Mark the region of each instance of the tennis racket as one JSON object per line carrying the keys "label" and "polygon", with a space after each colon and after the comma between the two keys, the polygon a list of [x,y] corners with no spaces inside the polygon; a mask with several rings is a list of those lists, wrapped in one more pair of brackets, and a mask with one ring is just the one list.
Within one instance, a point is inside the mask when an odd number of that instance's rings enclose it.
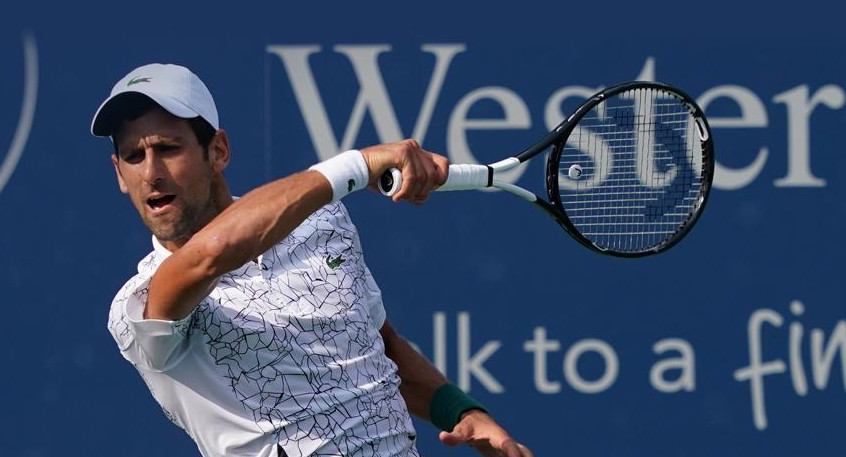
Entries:
{"label": "tennis racket", "polygon": [[[449,165],[448,179],[437,191],[471,190],[492,187],[508,192],[534,204],[555,220],[566,232],[583,245],[597,252],[622,257],[640,257],[666,251],[690,232],[704,210],[711,187],[714,168],[713,145],[709,126],[700,107],[685,92],[661,83],[636,81],[613,86],[595,94],[538,142],[515,155],[488,165],[470,164]],[[518,186],[498,179],[502,174],[550,149],[545,177],[548,200]],[[394,168],[385,172],[378,182],[384,195],[394,195],[401,187],[401,172]]]}

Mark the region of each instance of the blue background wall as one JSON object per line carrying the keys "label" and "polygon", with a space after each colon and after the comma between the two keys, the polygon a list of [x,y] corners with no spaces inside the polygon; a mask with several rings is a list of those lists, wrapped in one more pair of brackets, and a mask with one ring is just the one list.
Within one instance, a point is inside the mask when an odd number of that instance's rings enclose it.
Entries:
{"label": "blue background wall", "polygon": [[[580,86],[594,89],[642,76],[678,85],[708,106],[720,169],[707,213],[685,242],[660,257],[635,260],[608,259],[579,247],[537,211],[506,194],[458,193],[434,196],[423,208],[395,205],[370,192],[347,198],[392,322],[455,380],[489,406],[505,427],[539,455],[666,456],[837,456],[846,454],[846,311],[843,306],[846,211],[843,195],[846,64],[842,5],[808,3],[760,7],[734,2],[631,4],[612,14],[607,6],[523,2],[484,8],[459,2],[204,5],[188,6],[158,2],[56,6],[34,2],[3,6],[0,27],[0,171],[0,233],[0,307],[3,313],[0,350],[0,456],[80,455],[177,456],[198,454],[190,439],[166,420],[132,367],[121,358],[105,327],[110,299],[149,248],[149,235],[116,185],[109,160],[111,144],[87,135],[90,118],[115,81],[137,65],[154,61],[184,63],[201,76],[213,92],[236,154],[228,175],[237,194],[319,160],[309,125],[295,88],[305,73],[292,73],[282,58],[298,48],[312,49],[308,64],[337,143],[346,133],[360,87],[382,81],[389,105],[374,103],[350,137],[355,147],[398,139],[378,128],[394,121],[402,137],[413,135],[437,62],[434,50],[452,53],[422,138],[425,147],[456,158],[471,152],[481,163],[496,159],[535,140],[548,129],[547,109],[566,112],[579,101],[550,102],[560,90]],[[457,108],[481,92],[507,97],[526,127],[467,131],[467,150],[454,145]],[[420,449],[427,455],[474,455],[469,449],[445,451],[431,426],[420,423]],[[487,98],[471,105],[468,119],[503,119],[503,104]],[[353,58],[378,51],[376,79],[359,80]],[[517,183],[539,190],[544,165],[532,163]],[[751,368],[757,348],[765,368]],[[532,234],[511,246],[516,232]]]}

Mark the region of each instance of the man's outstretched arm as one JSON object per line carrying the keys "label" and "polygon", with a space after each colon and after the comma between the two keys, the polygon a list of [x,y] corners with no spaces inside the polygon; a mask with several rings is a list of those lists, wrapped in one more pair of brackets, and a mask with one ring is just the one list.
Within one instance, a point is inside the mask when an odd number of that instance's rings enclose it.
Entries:
{"label": "man's outstretched arm", "polygon": [[[309,170],[269,183],[248,193],[229,206],[162,263],[151,280],[144,318],[152,319],[177,320],[187,316],[214,286],[218,277],[254,259],[287,236],[312,213],[332,200],[333,190],[325,175],[317,171]],[[414,139],[397,143],[370,147],[361,151],[367,168],[368,182],[372,185],[389,167],[398,167],[403,173],[403,187],[393,199],[422,203],[432,189],[445,181],[448,161],[441,156],[424,151]]]}
{"label": "man's outstretched arm", "polygon": [[[437,402],[444,400],[435,396],[441,389],[456,390],[432,363],[411,347],[407,340],[396,332],[387,320],[380,331],[385,344],[386,355],[396,363],[401,380],[400,391],[411,413],[421,418],[431,422],[433,399]],[[461,413],[460,418],[451,430],[440,431],[439,437],[442,442],[450,446],[469,444],[485,457],[533,457],[533,453],[525,446],[517,442],[485,411],[478,409],[470,409]],[[442,428],[449,428],[447,424],[435,424]],[[444,397],[442,390],[438,397]]]}

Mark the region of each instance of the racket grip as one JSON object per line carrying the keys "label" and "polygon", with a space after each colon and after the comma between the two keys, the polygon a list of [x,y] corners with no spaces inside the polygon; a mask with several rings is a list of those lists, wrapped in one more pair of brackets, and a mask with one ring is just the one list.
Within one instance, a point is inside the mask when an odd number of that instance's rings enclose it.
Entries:
{"label": "racket grip", "polygon": [[[492,169],[486,165],[470,164],[454,164],[449,165],[447,179],[444,184],[434,190],[439,191],[473,190],[491,186]],[[379,189],[383,195],[392,196],[398,192],[402,185],[402,175],[399,169],[395,168],[390,168],[383,173],[378,182]]]}

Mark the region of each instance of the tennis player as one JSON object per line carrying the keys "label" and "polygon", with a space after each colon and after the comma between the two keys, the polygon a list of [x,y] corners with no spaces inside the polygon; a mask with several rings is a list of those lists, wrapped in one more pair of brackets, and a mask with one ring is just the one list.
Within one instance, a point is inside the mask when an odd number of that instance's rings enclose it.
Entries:
{"label": "tennis player", "polygon": [[136,68],[119,81],[94,115],[91,130],[95,136],[111,137],[115,148],[112,160],[119,185],[152,233],[152,251],[138,265],[138,273],[123,286],[112,303],[108,326],[123,356],[134,365],[169,419],[191,436],[204,456],[416,456],[415,433],[408,411],[439,426],[441,441],[448,445],[471,444],[484,456],[531,457],[531,451],[514,440],[491,417],[482,406],[449,382],[387,322],[379,289],[365,264],[357,231],[340,199],[373,183],[388,167],[402,170],[403,186],[393,199],[423,204],[431,190],[446,180],[447,159],[424,150],[413,140],[344,152],[303,172],[261,186],[240,198],[233,198],[223,174],[232,156],[227,135],[219,126],[218,114],[211,93],[196,75],[182,66],[153,64]]}

